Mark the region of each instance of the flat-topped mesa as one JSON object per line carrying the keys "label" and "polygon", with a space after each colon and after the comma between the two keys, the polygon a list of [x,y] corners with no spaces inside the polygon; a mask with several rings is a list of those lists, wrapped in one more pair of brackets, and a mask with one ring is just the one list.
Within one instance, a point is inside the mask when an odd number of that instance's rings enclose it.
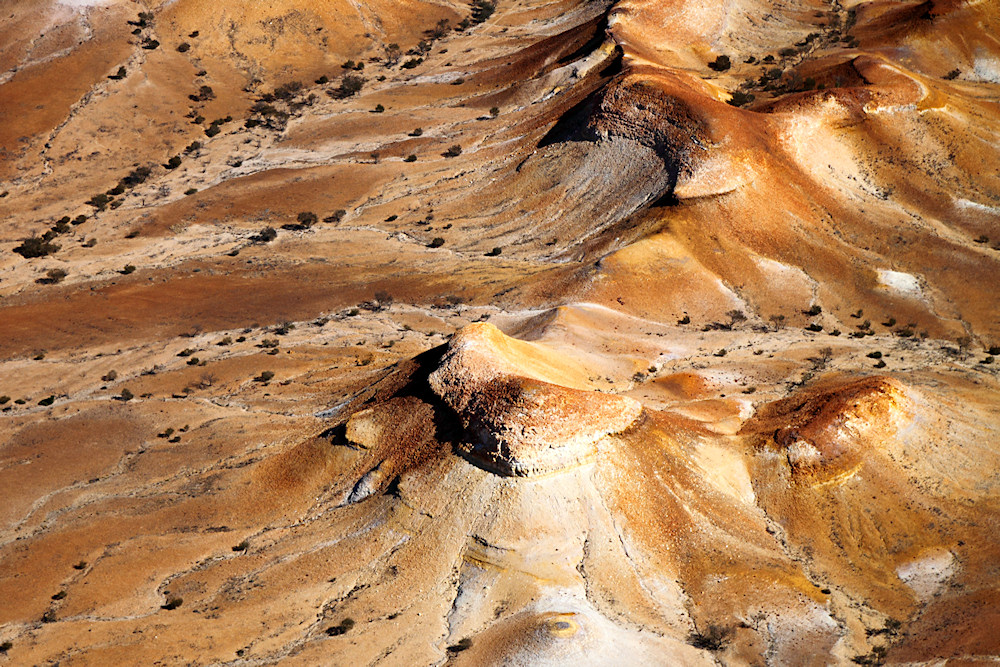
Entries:
{"label": "flat-topped mesa", "polygon": [[636,421],[642,410],[641,404],[629,398],[564,386],[548,380],[574,381],[575,372],[552,363],[551,355],[540,346],[509,338],[490,324],[475,324],[465,328],[453,338],[439,368],[428,377],[431,387],[440,398],[458,413],[466,430],[466,438],[458,448],[471,461],[497,474],[511,476],[532,476],[551,473],[593,460],[599,439],[625,430]]}

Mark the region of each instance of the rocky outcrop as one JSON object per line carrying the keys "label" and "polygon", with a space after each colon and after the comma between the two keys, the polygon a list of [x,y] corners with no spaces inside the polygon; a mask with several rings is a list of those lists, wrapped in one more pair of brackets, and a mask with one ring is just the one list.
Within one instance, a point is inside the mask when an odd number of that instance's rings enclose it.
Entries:
{"label": "rocky outcrop", "polygon": [[440,368],[430,375],[429,382],[435,393],[459,415],[464,425],[466,438],[458,445],[459,451],[474,463],[502,475],[531,476],[554,472],[592,460],[596,454],[598,441],[605,436],[623,431],[636,421],[642,409],[638,402],[630,398],[571,388],[546,381],[522,365],[529,355],[518,355],[519,350],[542,352],[529,344],[509,339],[491,324],[477,324],[466,328],[454,338]]}

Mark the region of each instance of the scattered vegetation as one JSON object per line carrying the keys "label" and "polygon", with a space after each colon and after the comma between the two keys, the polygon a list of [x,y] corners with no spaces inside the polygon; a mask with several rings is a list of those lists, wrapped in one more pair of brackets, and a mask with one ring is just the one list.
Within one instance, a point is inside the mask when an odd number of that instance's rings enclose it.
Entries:
{"label": "scattered vegetation", "polygon": [[456,144],[448,148],[442,155],[447,158],[451,158],[456,157],[462,153],[462,147]]}
{"label": "scattered vegetation", "polygon": [[339,87],[335,89],[328,91],[328,95],[336,99],[345,99],[354,95],[361,91],[364,85],[365,81],[363,77],[355,75],[345,75],[341,80]]}
{"label": "scattered vegetation", "polygon": [[215,94],[212,88],[206,84],[199,87],[198,92],[189,96],[189,100],[196,102],[203,102],[215,99]]}
{"label": "scattered vegetation", "polygon": [[57,284],[66,278],[68,274],[66,270],[59,268],[55,268],[47,271],[45,277],[38,280],[37,282],[41,284]]}
{"label": "scattered vegetation", "polygon": [[134,398],[134,394],[127,388],[123,388],[120,393],[120,400],[127,402]]}
{"label": "scattered vegetation", "polygon": [[345,618],[337,625],[329,627],[326,631],[327,636],[338,636],[343,635],[350,631],[355,625],[355,621],[350,618]]}
{"label": "scattered vegetation", "polygon": [[467,637],[460,640],[455,644],[447,647],[447,652],[450,654],[454,654],[459,653],[468,649],[472,647],[473,643],[471,638]]}
{"label": "scattered vegetation", "polygon": [[121,274],[126,275],[132,274],[136,271],[136,267],[131,264],[126,264],[120,272]]}
{"label": "scattered vegetation", "polygon": [[441,237],[435,237],[428,245],[429,248],[437,248],[442,247],[445,243],[445,239]]}
{"label": "scattered vegetation", "polygon": [[731,61],[728,55],[721,55],[708,64],[709,68],[717,72],[723,72],[729,70],[731,66]]}
{"label": "scattered vegetation", "polygon": [[472,22],[476,24],[483,23],[491,17],[496,8],[496,0],[474,0],[472,3],[472,14],[471,18]]}
{"label": "scattered vegetation", "polygon": [[237,552],[243,552],[249,549],[249,541],[245,539],[238,544],[232,547],[232,551]]}
{"label": "scattered vegetation", "polygon": [[161,606],[161,609],[168,610],[173,610],[179,608],[183,603],[183,599],[180,597],[169,597],[164,605]]}
{"label": "scattered vegetation", "polygon": [[263,371],[258,376],[254,378],[254,381],[261,383],[266,383],[273,379],[275,374],[271,371]]}
{"label": "scattered vegetation", "polygon": [[417,161],[417,157],[415,154],[411,154],[406,157],[403,161],[409,163],[415,162]]}
{"label": "scattered vegetation", "polygon": [[726,645],[732,632],[731,628],[725,628],[721,626],[709,625],[705,632],[696,632],[689,635],[687,642],[691,645],[697,648],[714,652],[722,650]]}
{"label": "scattered vegetation", "polygon": [[45,407],[51,406],[55,400],[55,396],[50,396],[43,399],[38,402],[38,405]]}
{"label": "scattered vegetation", "polygon": [[495,247],[485,254],[488,256],[492,257],[501,255],[502,251],[503,250],[499,247]]}
{"label": "scattered vegetation", "polygon": [[266,227],[256,234],[250,237],[250,242],[258,244],[265,244],[270,242],[277,238],[277,231],[271,227]]}

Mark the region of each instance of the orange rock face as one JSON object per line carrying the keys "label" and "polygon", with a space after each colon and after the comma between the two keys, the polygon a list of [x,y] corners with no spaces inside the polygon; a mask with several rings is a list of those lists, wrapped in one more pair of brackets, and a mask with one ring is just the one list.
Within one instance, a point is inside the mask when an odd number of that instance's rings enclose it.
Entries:
{"label": "orange rock face", "polygon": [[598,0],[393,1],[14,0],[4,4],[0,33],[0,658],[10,664],[593,665],[980,664],[1000,660],[997,524],[1000,520],[1000,332],[995,284],[1000,271],[1000,4],[988,2]]}

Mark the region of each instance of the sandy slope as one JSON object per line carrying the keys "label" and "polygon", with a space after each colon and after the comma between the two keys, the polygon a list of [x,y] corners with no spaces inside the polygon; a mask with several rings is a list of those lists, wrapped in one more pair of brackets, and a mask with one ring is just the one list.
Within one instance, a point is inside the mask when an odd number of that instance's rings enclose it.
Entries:
{"label": "sandy slope", "polygon": [[[0,640],[0,660],[15,664],[791,664],[980,663],[997,660],[998,403],[995,277],[1000,274],[998,11],[990,2],[898,3],[502,0],[488,19],[454,30],[473,10],[462,2],[12,2],[0,34],[0,398]],[[28,259],[11,250],[48,229],[56,252]],[[350,76],[364,79],[360,92],[340,94]]]}

